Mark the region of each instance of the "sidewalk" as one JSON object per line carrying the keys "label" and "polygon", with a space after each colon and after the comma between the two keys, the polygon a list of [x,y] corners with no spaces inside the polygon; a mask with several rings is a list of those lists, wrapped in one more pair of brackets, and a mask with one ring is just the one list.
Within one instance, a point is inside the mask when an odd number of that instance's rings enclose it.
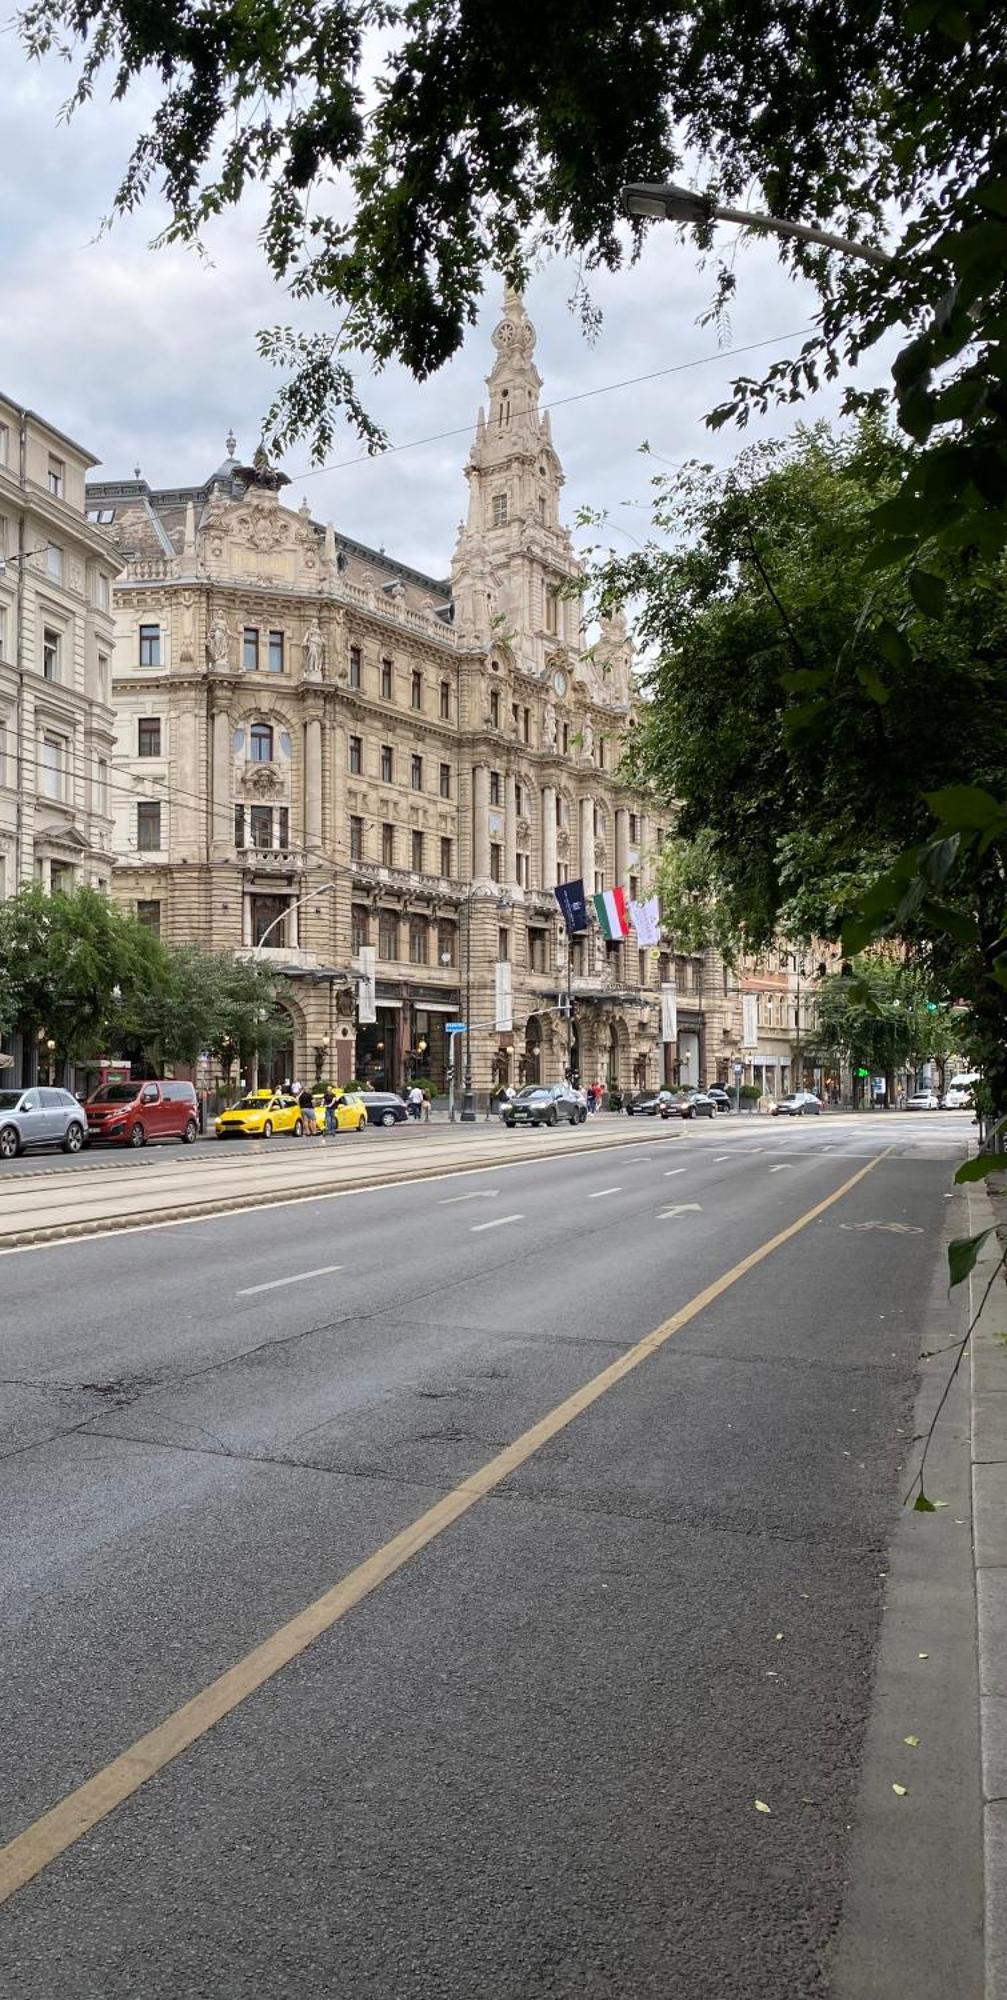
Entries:
{"label": "sidewalk", "polygon": [[[977,1599],[979,1688],[986,1910],[985,1922],[986,2000],[1007,2000],[1007,1344],[1007,1288],[1002,1275],[996,1278],[973,1334],[971,1354],[973,1537]],[[971,1232],[995,1225],[1007,1233],[1007,1176],[995,1176],[988,1192],[980,1186],[970,1192]],[[996,1234],[986,1243],[971,1278],[971,1312],[976,1311],[1004,1245]]]}

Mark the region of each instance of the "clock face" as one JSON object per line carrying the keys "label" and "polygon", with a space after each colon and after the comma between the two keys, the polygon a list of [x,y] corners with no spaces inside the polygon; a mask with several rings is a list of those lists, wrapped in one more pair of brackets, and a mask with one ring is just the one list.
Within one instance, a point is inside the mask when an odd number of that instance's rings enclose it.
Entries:
{"label": "clock face", "polygon": [[554,689],[558,697],[562,698],[565,694],[567,686],[566,676],[561,670],[557,670],[553,677],[553,683]]}

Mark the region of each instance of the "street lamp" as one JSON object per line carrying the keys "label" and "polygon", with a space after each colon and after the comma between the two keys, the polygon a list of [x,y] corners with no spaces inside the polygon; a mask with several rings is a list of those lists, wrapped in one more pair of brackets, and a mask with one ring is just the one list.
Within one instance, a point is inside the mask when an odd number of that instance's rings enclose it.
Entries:
{"label": "street lamp", "polygon": [[879,268],[887,267],[894,261],[890,254],[871,245],[826,231],[815,226],[772,215],[717,204],[701,193],[673,184],[629,184],[623,191],[626,208],[630,215],[693,224],[711,220],[733,223],[745,228],[792,238],[864,260]]}
{"label": "street lamp", "polygon": [[334,879],[324,883],[320,887],[311,889],[287,905],[266,927],[253,949],[253,957],[258,958],[262,951],[271,932],[285,922],[291,911],[300,908],[314,897],[335,891],[337,884]]}

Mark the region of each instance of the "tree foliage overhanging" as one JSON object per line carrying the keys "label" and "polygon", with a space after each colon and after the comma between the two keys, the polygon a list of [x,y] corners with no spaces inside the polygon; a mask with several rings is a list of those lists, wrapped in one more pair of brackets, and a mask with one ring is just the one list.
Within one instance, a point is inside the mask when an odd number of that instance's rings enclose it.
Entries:
{"label": "tree foliage overhanging", "polygon": [[[683,942],[715,938],[729,950],[758,949],[780,931],[795,938],[838,937],[858,912],[871,908],[872,884],[907,853],[933,845],[935,818],[954,810],[961,771],[973,774],[962,808],[1002,794],[1007,766],[1007,577],[1002,560],[977,558],[956,564],[942,586],[939,617],[921,607],[918,575],[873,568],[876,507],[904,480],[911,455],[872,417],[836,438],[823,426],[799,433],[793,444],[755,447],[727,474],[697,465],[655,483],[655,518],[662,540],[599,567],[596,581],[605,602],[631,602],[651,661],[642,718],[626,754],[633,777],[678,804],[675,836],[663,864],[664,915]],[[981,840],[937,843],[930,872],[913,876],[913,908],[904,911],[899,935],[929,971],[936,1000],[968,1000],[983,1065],[997,1080],[997,1103],[1007,1106],[1004,985],[997,965],[1007,906],[1007,834],[993,819]]]}
{"label": "tree foliage overhanging", "polygon": [[[128,213],[157,185],[169,203],[168,240],[189,240],[257,185],[268,191],[263,245],[272,273],[298,298],[323,297],[339,310],[339,331],[327,336],[274,328],[263,336],[264,352],[294,369],[269,414],[269,442],[278,449],[304,433],[324,455],[339,405],[376,445],[381,437],[360,405],[344,357],[357,350],[379,365],[396,358],[422,378],[455,354],[477,308],[488,266],[519,280],[543,249],[576,253],[584,270],[620,264],[632,239],[618,227],[624,183],[689,173],[710,193],[885,244],[896,260],[884,270],[785,241],[779,255],[817,284],[822,308],[815,338],[761,381],[740,381],[717,417],[740,416],[769,398],[795,399],[895,328],[905,337],[893,381],[902,427],[925,445],[885,526],[896,552],[936,536],[947,548],[998,545],[1007,521],[1007,17],[997,0],[822,0],[743,0],[727,13],[709,0],[553,0],[549,8],[488,7],[483,0],[200,0],[31,0],[19,16],[23,45],[36,56],[61,48],[75,71],[70,103],[156,81],[160,100],[127,165],[113,207]],[[724,266],[718,290],[725,299],[735,280]],[[712,226],[701,220],[695,235],[708,248]]]}

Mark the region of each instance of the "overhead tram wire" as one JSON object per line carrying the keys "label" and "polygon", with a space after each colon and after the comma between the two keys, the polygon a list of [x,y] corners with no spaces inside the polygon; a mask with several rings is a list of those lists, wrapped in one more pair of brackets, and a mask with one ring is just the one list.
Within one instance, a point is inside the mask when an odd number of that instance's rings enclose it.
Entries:
{"label": "overhead tram wire", "polygon": [[[733,348],[723,349],[632,378],[627,378],[553,400],[540,406],[544,413],[633,386],[639,386],[726,359],[733,359],[749,353],[807,336],[816,330],[812,325],[780,335],[769,337]],[[288,474],[291,483],[298,483],[323,474],[379,461],[385,457],[463,436],[475,436],[475,424],[467,424],[424,437],[386,446],[374,452],[364,452],[354,457],[303,470],[296,470]]]}

